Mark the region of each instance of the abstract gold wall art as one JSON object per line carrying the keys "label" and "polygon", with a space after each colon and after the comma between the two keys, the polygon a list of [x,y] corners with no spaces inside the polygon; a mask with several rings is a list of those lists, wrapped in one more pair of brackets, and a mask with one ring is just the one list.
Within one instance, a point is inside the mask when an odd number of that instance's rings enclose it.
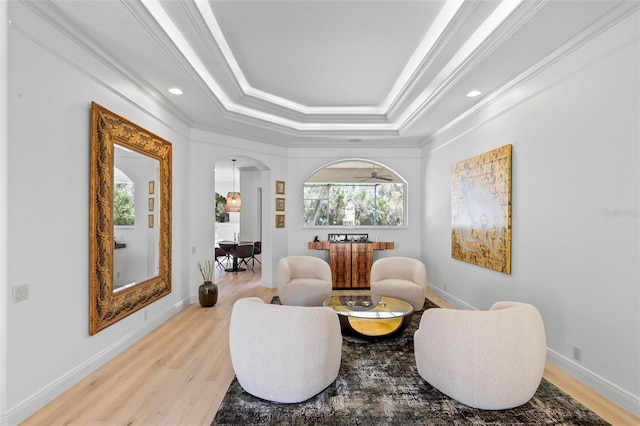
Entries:
{"label": "abstract gold wall art", "polygon": [[455,164],[451,167],[452,179],[452,214],[451,247],[453,258],[509,274],[511,273],[511,169],[512,145],[505,146]]}

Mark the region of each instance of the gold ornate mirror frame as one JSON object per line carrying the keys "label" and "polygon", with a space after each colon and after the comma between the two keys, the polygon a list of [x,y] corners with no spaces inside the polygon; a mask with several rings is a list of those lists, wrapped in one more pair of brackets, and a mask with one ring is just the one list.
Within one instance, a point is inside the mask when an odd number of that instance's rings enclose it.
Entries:
{"label": "gold ornate mirror frame", "polygon": [[[90,191],[90,335],[94,334],[161,298],[171,293],[171,216],[172,148],[171,143],[95,103],[91,103],[91,166]],[[158,275],[152,277],[116,292],[114,290],[114,166],[114,143],[159,161],[158,195],[159,231],[158,239],[159,243]]]}

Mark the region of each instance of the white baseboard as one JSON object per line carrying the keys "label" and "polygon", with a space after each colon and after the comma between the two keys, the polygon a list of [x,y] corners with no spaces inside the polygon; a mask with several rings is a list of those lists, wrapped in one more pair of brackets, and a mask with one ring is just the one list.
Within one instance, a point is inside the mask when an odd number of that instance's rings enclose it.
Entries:
{"label": "white baseboard", "polygon": [[[549,348],[547,348],[547,362],[556,367],[573,378],[634,415],[640,418],[640,397],[629,392],[612,383],[604,378],[585,368],[581,365]],[[455,297],[443,290],[435,286],[430,284],[432,291],[435,295],[452,304],[458,309],[477,310],[476,308]]]}
{"label": "white baseboard", "polygon": [[0,416],[0,426],[18,425],[43,407],[102,366],[156,328],[185,308],[190,304],[188,299],[183,299],[152,319],[144,322],[137,328],[122,338],[69,372],[12,408],[8,410]]}
{"label": "white baseboard", "polygon": [[640,397],[634,395],[595,373],[583,367],[583,366],[551,349],[547,348],[547,362],[556,367],[573,378],[634,415],[640,418]]}
{"label": "white baseboard", "polygon": [[429,284],[432,291],[435,295],[445,300],[453,305],[458,309],[472,310],[476,310],[478,309],[461,300],[455,297],[443,290],[431,284]]}

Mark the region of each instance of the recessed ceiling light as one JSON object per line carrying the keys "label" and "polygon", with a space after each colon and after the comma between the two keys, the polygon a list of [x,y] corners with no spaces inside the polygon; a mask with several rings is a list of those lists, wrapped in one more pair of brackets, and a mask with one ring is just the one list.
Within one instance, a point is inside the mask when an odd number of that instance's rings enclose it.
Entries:
{"label": "recessed ceiling light", "polygon": [[466,95],[466,96],[471,98],[476,97],[482,94],[481,93],[481,92],[477,90],[470,90]]}
{"label": "recessed ceiling light", "polygon": [[169,88],[169,92],[175,95],[182,95],[183,93],[183,91],[181,89],[173,87],[175,88]]}

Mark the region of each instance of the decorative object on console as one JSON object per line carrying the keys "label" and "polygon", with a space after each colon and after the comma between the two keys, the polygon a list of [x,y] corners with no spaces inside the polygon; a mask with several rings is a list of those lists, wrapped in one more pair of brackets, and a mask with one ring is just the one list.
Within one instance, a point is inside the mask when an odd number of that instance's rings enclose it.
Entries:
{"label": "decorative object on console", "polygon": [[204,281],[199,287],[199,302],[202,307],[212,307],[217,303],[218,295],[218,286],[212,282],[215,270],[215,261],[207,261],[203,264],[196,262]]}
{"label": "decorative object on console", "polygon": [[451,212],[452,210],[451,250],[453,258],[509,274],[511,273],[511,191],[512,145],[509,144],[486,153],[454,164],[451,169],[452,179]]}
{"label": "decorative object on console", "polygon": [[369,242],[368,234],[360,233],[353,234],[343,233],[339,234],[333,233],[328,233],[328,241],[333,242]]}

